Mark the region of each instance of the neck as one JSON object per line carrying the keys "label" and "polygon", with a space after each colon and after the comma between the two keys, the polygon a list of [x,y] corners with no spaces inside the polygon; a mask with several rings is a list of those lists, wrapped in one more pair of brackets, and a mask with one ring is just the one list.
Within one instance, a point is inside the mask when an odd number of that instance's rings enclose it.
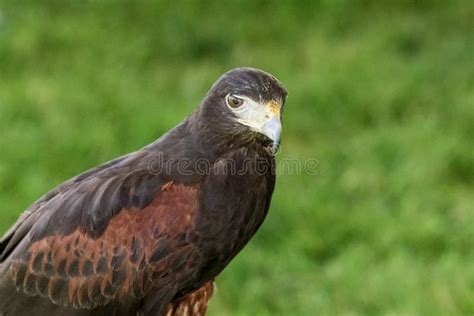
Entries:
{"label": "neck", "polygon": [[262,157],[273,158],[269,154],[258,135],[250,133],[237,133],[231,131],[238,131],[235,126],[230,126],[232,121],[228,119],[224,119],[219,122],[206,119],[201,119],[199,110],[192,114],[177,126],[161,137],[150,146],[152,150],[158,152],[161,156],[160,162],[168,169],[173,178],[182,180],[184,182],[190,181],[202,174],[201,170],[195,170],[196,166],[204,166],[199,162],[204,162],[209,167],[213,165],[217,159],[227,156],[233,152],[243,149],[257,153]]}

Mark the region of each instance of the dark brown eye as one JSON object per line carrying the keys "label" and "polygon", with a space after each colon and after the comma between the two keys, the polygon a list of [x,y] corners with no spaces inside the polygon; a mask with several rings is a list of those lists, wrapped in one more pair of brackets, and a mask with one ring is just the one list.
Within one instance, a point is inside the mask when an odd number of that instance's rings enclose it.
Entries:
{"label": "dark brown eye", "polygon": [[244,100],[243,99],[232,95],[228,95],[227,98],[227,102],[229,106],[233,108],[237,108],[241,106],[244,102]]}

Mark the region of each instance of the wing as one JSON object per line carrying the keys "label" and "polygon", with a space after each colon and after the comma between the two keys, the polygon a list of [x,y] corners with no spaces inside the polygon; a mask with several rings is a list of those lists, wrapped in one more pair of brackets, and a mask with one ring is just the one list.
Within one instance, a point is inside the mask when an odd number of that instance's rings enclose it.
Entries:
{"label": "wing", "polygon": [[[127,159],[129,158],[133,158],[134,154],[129,154],[106,163],[90,170],[64,183],[45,195],[24,212],[14,225],[7,231],[0,241],[0,263],[4,261],[10,254],[21,240],[27,235],[34,225],[43,215],[46,209],[48,209],[50,201],[60,195],[72,190],[82,181],[84,181],[93,176],[98,176],[105,170],[110,170],[111,167],[114,167],[125,161],[135,159]],[[118,168],[113,169],[117,170]]]}
{"label": "wing", "polygon": [[188,270],[190,274],[199,255],[193,245],[194,236],[192,229],[197,189],[180,185],[168,184],[157,196],[150,205],[142,209],[134,208],[123,210],[111,219],[102,235],[97,238],[90,237],[83,229],[79,228],[67,235],[55,234],[31,243],[24,254],[14,257],[10,268],[16,288],[29,295],[47,297],[55,304],[85,308],[94,308],[125,297],[143,298],[155,285],[154,280],[160,279],[159,288],[173,287],[177,280],[175,273]]}
{"label": "wing", "polygon": [[[27,217],[10,236],[10,240],[15,239],[15,234],[20,230],[24,236],[12,246],[5,247],[10,253],[8,261],[15,288],[29,295],[47,297],[55,304],[89,309],[122,299],[144,297],[154,287],[164,288],[175,286],[178,278],[185,280],[194,273],[200,256],[194,245],[198,237],[193,228],[197,207],[198,186],[176,184],[144,170],[136,171],[125,163],[119,168],[88,176],[78,180],[46,201]],[[34,223],[29,222],[33,215]]]}

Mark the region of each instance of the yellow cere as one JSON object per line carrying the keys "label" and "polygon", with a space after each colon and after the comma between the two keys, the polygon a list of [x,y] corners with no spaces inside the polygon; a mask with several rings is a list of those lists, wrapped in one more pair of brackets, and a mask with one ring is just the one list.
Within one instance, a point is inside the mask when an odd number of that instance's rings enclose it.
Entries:
{"label": "yellow cere", "polygon": [[265,105],[269,108],[270,112],[276,115],[279,115],[280,113],[280,104],[274,100],[271,100]]}

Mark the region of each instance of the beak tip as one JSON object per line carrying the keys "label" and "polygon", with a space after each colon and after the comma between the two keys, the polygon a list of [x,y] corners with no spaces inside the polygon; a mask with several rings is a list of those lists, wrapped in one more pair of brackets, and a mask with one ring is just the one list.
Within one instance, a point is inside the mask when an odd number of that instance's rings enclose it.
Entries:
{"label": "beak tip", "polygon": [[274,141],[272,147],[272,154],[275,155],[279,152],[280,146],[280,141],[278,140],[279,141]]}
{"label": "beak tip", "polygon": [[275,154],[277,153],[280,147],[281,137],[282,128],[281,123],[279,117],[273,117],[273,118],[266,122],[263,127],[263,133],[273,141],[272,149],[272,153]]}

